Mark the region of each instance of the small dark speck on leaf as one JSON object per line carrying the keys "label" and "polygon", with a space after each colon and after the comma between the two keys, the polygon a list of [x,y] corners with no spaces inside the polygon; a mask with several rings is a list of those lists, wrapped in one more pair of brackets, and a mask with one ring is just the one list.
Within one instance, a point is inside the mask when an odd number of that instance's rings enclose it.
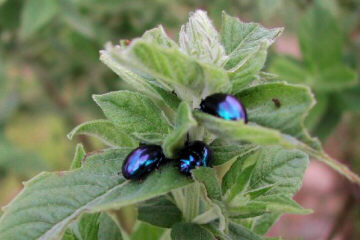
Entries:
{"label": "small dark speck on leaf", "polygon": [[279,108],[280,108],[281,104],[279,100],[280,99],[274,98],[272,100],[276,107]]}

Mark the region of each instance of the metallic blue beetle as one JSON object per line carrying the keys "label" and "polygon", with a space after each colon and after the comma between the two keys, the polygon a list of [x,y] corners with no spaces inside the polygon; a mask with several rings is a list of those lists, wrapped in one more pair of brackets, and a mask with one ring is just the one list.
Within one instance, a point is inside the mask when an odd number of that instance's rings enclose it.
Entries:
{"label": "metallic blue beetle", "polygon": [[142,178],[146,175],[153,171],[154,169],[159,167],[166,159],[164,155],[160,146],[156,145],[142,145],[132,151],[126,158],[122,166],[122,172],[123,176],[127,179],[137,180]]}
{"label": "metallic blue beetle", "polygon": [[242,103],[234,96],[227,94],[218,93],[209,96],[204,99],[200,104],[200,109],[204,112],[218,117],[227,120],[231,120],[235,121],[242,120],[247,124],[247,115],[246,110]]}
{"label": "metallic blue beetle", "polygon": [[190,176],[190,170],[193,169],[198,166],[211,167],[212,167],[213,157],[213,153],[209,146],[204,143],[200,141],[193,141],[195,142],[187,143],[185,146],[182,150],[180,150],[177,161],[178,166],[181,173]]}

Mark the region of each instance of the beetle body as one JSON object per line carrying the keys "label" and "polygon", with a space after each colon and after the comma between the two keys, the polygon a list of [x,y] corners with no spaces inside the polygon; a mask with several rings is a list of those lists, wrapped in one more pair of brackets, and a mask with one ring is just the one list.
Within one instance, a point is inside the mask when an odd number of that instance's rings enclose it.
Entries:
{"label": "beetle body", "polygon": [[179,153],[177,162],[180,172],[188,176],[191,175],[190,170],[195,168],[199,166],[210,167],[212,166],[213,158],[213,153],[209,146],[204,143],[200,141],[193,141],[195,142],[188,143]]}
{"label": "beetle body", "polygon": [[165,161],[165,157],[160,146],[156,145],[142,145],[130,152],[124,161],[122,168],[122,174],[126,179],[137,180],[141,179],[151,172],[156,168],[157,168]]}
{"label": "beetle body", "polygon": [[247,115],[246,110],[242,103],[234,96],[229,94],[217,93],[207,97],[200,103],[200,107],[201,111],[226,120],[231,120],[236,121],[243,120],[247,124]]}

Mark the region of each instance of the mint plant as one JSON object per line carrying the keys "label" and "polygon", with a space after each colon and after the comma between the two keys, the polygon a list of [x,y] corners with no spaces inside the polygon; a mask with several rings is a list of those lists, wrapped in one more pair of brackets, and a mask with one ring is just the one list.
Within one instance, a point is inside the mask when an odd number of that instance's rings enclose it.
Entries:
{"label": "mint plant", "polygon": [[[100,139],[108,148],[87,154],[80,143],[77,147],[70,171],[42,173],[25,183],[22,192],[6,207],[0,221],[0,239],[107,239],[191,239],[260,239],[283,213],[308,214],[311,210],[302,208],[291,198],[300,188],[310,156],[323,161],[355,183],[360,184],[360,178],[345,167],[325,154],[318,140],[309,135],[303,124],[305,117],[316,102],[310,90],[307,86],[289,84],[279,80],[273,75],[262,71],[269,47],[282,32],[282,28],[267,29],[255,23],[245,23],[224,13],[220,33],[215,29],[205,12],[200,10],[191,14],[188,23],[181,28],[178,43],[168,37],[161,26],[145,32],[142,37],[113,46],[109,43],[101,53],[100,59],[127,83],[128,89],[93,96],[107,119],[87,122],[77,127],[67,136],[71,139],[78,134],[86,134]],[[191,178],[184,176],[170,163],[153,172],[142,181],[128,181],[119,173],[124,159],[140,142],[161,145],[166,157],[174,158],[176,151],[184,146],[188,133],[191,140],[202,140],[215,152],[214,168],[201,167],[193,170]],[[229,121],[198,111],[201,100],[210,95],[218,92],[232,94],[242,101],[247,110],[249,123],[241,121]],[[126,233],[114,213],[117,209],[137,204],[139,224],[132,234]],[[148,228],[156,229],[147,235]],[[272,102],[275,97],[279,104]]]}

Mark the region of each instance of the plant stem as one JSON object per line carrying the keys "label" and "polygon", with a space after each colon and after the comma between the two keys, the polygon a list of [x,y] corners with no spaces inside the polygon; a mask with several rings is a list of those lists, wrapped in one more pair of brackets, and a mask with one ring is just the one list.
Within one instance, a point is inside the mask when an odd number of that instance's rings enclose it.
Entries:
{"label": "plant stem", "polygon": [[320,161],[325,163],[326,164],[345,177],[352,182],[360,186],[360,176],[355,173],[348,168],[347,166],[331,157],[326,153],[323,151],[318,151],[313,149],[305,144],[299,144],[297,147],[303,150],[308,153],[311,157],[315,158]]}
{"label": "plant stem", "polygon": [[325,163],[332,168],[338,172],[352,182],[360,186],[360,176],[350,170],[347,166],[340,162],[332,158],[327,154],[324,152],[320,153],[322,154],[312,155],[316,158],[321,161]]}

